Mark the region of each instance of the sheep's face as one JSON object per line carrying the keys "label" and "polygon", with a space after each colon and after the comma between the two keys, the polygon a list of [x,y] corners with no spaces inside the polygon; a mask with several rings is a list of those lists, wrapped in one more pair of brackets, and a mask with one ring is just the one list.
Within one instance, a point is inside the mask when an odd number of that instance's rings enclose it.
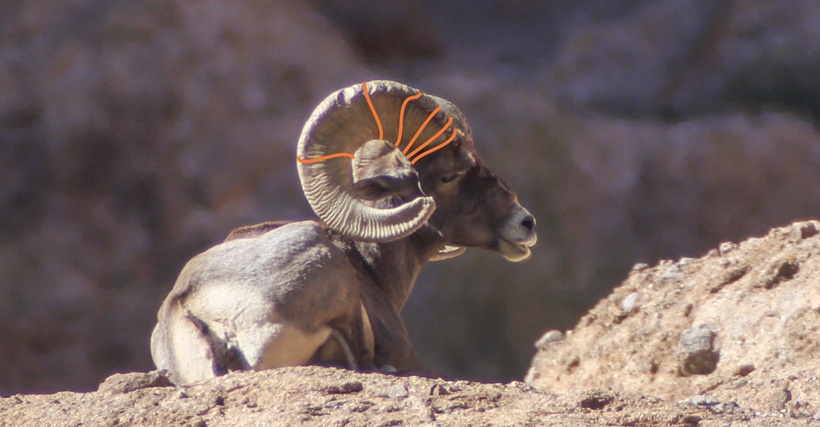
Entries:
{"label": "sheep's face", "polygon": [[462,247],[476,247],[497,251],[511,261],[521,261],[530,255],[530,247],[536,243],[537,238],[534,230],[535,218],[518,203],[517,196],[487,166],[476,152],[469,133],[459,133],[459,137],[448,147],[427,163],[418,166],[423,190],[435,199],[437,208],[428,222],[442,232],[448,245]]}

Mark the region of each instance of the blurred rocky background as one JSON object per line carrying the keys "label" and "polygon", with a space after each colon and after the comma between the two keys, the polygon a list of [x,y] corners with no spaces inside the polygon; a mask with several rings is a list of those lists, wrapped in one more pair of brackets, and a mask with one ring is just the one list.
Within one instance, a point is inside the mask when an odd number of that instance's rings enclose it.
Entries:
{"label": "blurred rocky background", "polygon": [[357,1],[329,0],[198,0],[0,0],[0,394],[92,389],[110,373],[153,369],[147,345],[158,307],[187,259],[221,240],[234,227],[264,220],[312,217],[300,192],[293,158],[297,135],[313,107],[330,91],[376,77],[398,80],[456,102],[471,121],[479,150],[538,219],[539,242],[530,261],[512,265],[494,254],[471,251],[456,259],[431,264],[421,276],[404,314],[422,358],[434,369],[455,376],[484,380],[522,379],[534,352],[533,343],[546,329],[568,329],[639,262],[699,255],[722,242],[763,234],[771,227],[820,215],[820,4],[814,0],[691,0],[553,0]]}

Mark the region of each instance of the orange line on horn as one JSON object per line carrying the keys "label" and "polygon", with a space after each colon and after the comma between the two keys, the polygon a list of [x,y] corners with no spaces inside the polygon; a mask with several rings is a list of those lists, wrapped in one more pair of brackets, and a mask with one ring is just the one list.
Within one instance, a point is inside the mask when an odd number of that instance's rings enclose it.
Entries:
{"label": "orange line on horn", "polygon": [[379,130],[379,140],[383,140],[383,130],[382,125],[371,100],[367,88],[366,83],[362,83],[363,87],[364,94],[366,98],[368,104],[374,116],[378,126]]}
{"label": "orange line on horn", "polygon": [[351,159],[355,158],[353,154],[345,153],[339,153],[335,154],[329,155],[313,159],[303,159],[297,156],[297,160],[301,163],[312,163],[338,157],[350,157]]}
{"label": "orange line on horn", "polygon": [[448,144],[454,139],[456,135],[457,129],[454,128],[453,133],[449,139],[443,143],[433,148],[422,153],[417,157],[413,160],[412,159],[411,164],[415,164],[418,160],[425,156],[442,148]]}
{"label": "orange line on horn", "polygon": [[433,117],[441,108],[440,106],[437,106],[435,110],[431,113],[410,141],[403,151],[406,154],[408,150],[412,145],[413,143]]}
{"label": "orange line on horn", "polygon": [[432,137],[423,144],[414,150],[414,151],[407,155],[408,160],[414,155],[428,145],[446,131],[447,128],[451,125],[453,121],[453,117],[450,117],[446,125]]}
{"label": "orange line on horn", "polygon": [[403,120],[405,108],[407,104],[410,100],[416,99],[422,96],[422,93],[418,93],[417,95],[411,96],[404,101],[400,111],[400,118],[398,134],[397,140],[394,146],[398,147],[400,144],[403,128]]}

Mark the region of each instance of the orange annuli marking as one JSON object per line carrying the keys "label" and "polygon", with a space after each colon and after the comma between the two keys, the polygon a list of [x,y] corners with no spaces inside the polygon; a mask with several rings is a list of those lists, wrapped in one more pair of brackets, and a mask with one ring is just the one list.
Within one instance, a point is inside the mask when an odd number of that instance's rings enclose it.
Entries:
{"label": "orange annuli marking", "polygon": [[346,157],[355,158],[353,154],[345,153],[339,153],[335,154],[329,155],[313,159],[303,159],[297,156],[297,160],[301,163],[312,163],[338,157]]}
{"label": "orange annuli marking", "polygon": [[402,135],[403,127],[403,120],[405,108],[407,104],[410,100],[417,99],[422,96],[422,93],[418,93],[417,95],[411,96],[406,99],[403,103],[400,112],[400,118],[398,134],[397,140],[394,146],[398,147],[400,143]]}
{"label": "orange annuli marking", "polygon": [[414,150],[414,151],[407,155],[408,159],[414,155],[428,145],[446,131],[447,128],[451,125],[453,121],[453,117],[450,117],[446,125],[432,137],[423,144]]}
{"label": "orange annuli marking", "polygon": [[431,113],[410,141],[403,151],[406,154],[408,150],[426,126],[432,119],[433,117],[441,108],[440,106],[437,106],[435,110]]}
{"label": "orange annuli marking", "polygon": [[377,113],[370,98],[367,88],[366,83],[362,83],[363,87],[364,94],[366,98],[368,104],[373,114],[379,129],[379,140],[383,140],[383,128]]}
{"label": "orange annuli marking", "polygon": [[418,160],[425,156],[442,148],[448,144],[455,138],[457,131],[454,127],[453,133],[449,139],[443,143],[437,146],[422,153],[413,160],[412,159],[411,164],[415,164]]}
{"label": "orange annuli marking", "polygon": [[[453,121],[451,116],[446,125],[432,137],[408,155],[406,153],[429,123],[435,115],[441,108],[439,105],[427,118],[410,141],[403,151],[408,159],[424,148],[444,133],[449,128]],[[364,94],[367,102],[379,128],[379,140],[383,140],[383,127],[369,95],[367,88],[366,83],[362,83]],[[422,92],[405,99],[400,110],[400,116],[398,136],[395,145],[397,148],[401,141],[403,125],[404,112],[407,104],[410,100],[417,99],[422,96]],[[317,162],[333,158],[344,157],[355,158],[354,154],[344,153],[337,153],[313,159],[303,159],[297,156],[297,161],[304,164]],[[458,130],[454,128],[451,137],[441,144],[418,155],[410,164],[414,164],[421,158],[442,148],[450,143],[455,137]]]}

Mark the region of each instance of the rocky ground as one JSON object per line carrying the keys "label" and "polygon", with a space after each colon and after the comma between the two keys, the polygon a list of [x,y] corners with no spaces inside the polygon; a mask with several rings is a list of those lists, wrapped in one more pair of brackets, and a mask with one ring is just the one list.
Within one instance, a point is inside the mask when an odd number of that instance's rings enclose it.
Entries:
{"label": "rocky ground", "polygon": [[156,372],[147,374],[118,374],[107,379],[96,392],[85,393],[63,392],[50,395],[18,395],[0,400],[0,421],[17,426],[144,425],[218,426],[473,426],[544,426],[569,427],[592,426],[727,426],[734,424],[759,427],[808,426],[814,421],[807,419],[795,419],[779,413],[762,414],[742,407],[699,402],[673,403],[651,397],[599,390],[579,391],[563,394],[540,391],[520,382],[494,384],[358,373],[330,368],[298,367],[251,373],[236,373],[191,387],[173,387]]}
{"label": "rocky ground", "polygon": [[267,425],[407,426],[424,425],[471,426],[481,425],[586,426],[811,426],[820,423],[820,231],[820,221],[806,221],[771,230],[766,236],[722,244],[702,257],[660,262],[657,266],[637,265],[629,277],[567,332],[549,331],[536,343],[539,349],[525,382],[484,383],[366,373],[319,367],[298,367],[259,372],[235,373],[188,387],[174,387],[161,372],[117,374],[106,379],[94,393],[61,392],[47,395],[16,395],[0,400],[0,424],[17,426],[144,425],[236,426]]}

